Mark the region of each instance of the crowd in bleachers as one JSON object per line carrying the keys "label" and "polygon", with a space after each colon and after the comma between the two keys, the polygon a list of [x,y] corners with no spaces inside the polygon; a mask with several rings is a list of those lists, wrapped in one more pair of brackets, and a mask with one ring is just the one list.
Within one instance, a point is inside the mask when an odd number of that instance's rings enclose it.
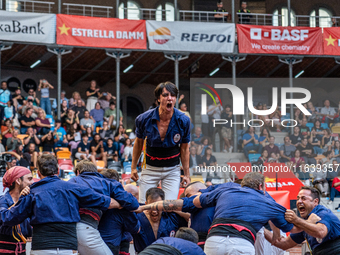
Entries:
{"label": "crowd in bleachers", "polygon": [[13,94],[9,91],[6,82],[1,82],[0,99],[0,110],[2,142],[0,146],[0,153],[7,151],[12,157],[12,161],[19,165],[36,170],[38,156],[42,154],[52,154],[61,155],[67,151],[68,158],[72,157],[79,160],[87,158],[98,166],[105,167],[109,166],[119,170],[124,165],[129,165],[132,159],[132,143],[136,137],[132,129],[128,134],[123,125],[123,115],[121,110],[118,123],[116,117],[116,98],[108,92],[101,93],[94,80],[86,91],[86,100],[82,99],[79,92],[74,91],[71,98],[67,98],[64,90],[61,94],[60,107],[60,119],[57,119],[57,102],[50,100],[50,91],[55,88],[46,80],[42,78],[37,89],[40,93],[39,98],[33,89],[29,89],[27,97],[21,96],[21,88],[16,89]]}

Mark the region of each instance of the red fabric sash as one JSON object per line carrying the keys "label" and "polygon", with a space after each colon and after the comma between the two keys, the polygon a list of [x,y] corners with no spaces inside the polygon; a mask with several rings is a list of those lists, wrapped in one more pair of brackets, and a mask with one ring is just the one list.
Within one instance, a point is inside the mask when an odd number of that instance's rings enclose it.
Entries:
{"label": "red fabric sash", "polygon": [[252,236],[254,240],[255,243],[256,239],[253,233],[247,228],[246,227],[235,224],[225,224],[219,223],[221,224],[216,224],[210,227],[210,228],[208,232],[209,235],[209,232],[210,232],[212,228],[222,225],[225,226],[230,226],[234,228],[240,232],[242,231],[246,231],[250,233]]}
{"label": "red fabric sash", "polygon": [[0,245],[1,243],[4,244],[11,244],[16,246],[16,247],[15,251],[3,249],[0,249],[0,252],[3,253],[13,254],[18,255],[20,253],[26,252],[26,250],[24,249],[22,249],[22,245],[26,243],[23,242],[19,242],[13,243],[12,242],[0,241]]}
{"label": "red fabric sash", "polygon": [[150,157],[150,160],[166,160],[178,157],[180,154],[179,152],[178,154],[168,157],[162,158],[150,156],[150,155],[146,153],[147,156]]}

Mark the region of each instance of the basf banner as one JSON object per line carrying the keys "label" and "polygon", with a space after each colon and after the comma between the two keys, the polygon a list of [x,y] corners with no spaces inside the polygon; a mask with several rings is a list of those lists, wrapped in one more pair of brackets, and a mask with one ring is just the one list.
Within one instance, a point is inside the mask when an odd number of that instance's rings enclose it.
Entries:
{"label": "basf banner", "polygon": [[55,34],[56,14],[49,14],[16,12],[0,11],[0,40],[27,42],[50,44],[55,43]]}
{"label": "basf banner", "polygon": [[79,46],[109,48],[132,49],[146,49],[145,20],[132,20],[109,18],[105,18],[89,17],[57,14],[57,44]]}
{"label": "basf banner", "polygon": [[322,29],[318,27],[317,28],[305,27],[287,27],[267,26],[237,25],[238,40],[240,53],[253,53],[276,54],[296,54],[319,55],[323,55],[322,33]]}
{"label": "basf banner", "polygon": [[338,27],[334,27],[330,28],[323,28],[323,38],[324,54],[327,55],[340,55],[340,28]]}
{"label": "basf banner", "polygon": [[223,53],[229,53],[233,52],[235,41],[235,24],[230,23],[226,24],[197,22],[186,22],[146,21],[147,33],[149,44],[149,48],[153,50],[176,51],[204,52]]}

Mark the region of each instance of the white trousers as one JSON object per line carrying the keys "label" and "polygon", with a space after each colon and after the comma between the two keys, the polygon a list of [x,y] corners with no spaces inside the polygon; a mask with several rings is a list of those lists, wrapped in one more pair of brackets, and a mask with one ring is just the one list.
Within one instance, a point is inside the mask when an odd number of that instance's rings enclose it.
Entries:
{"label": "white trousers", "polygon": [[73,250],[66,250],[54,249],[52,250],[31,250],[30,255],[50,255],[54,254],[67,255],[75,255],[78,253],[74,253]]}
{"label": "white trousers", "polygon": [[98,99],[99,98],[94,97],[90,97],[87,99],[87,103],[86,107],[88,111],[90,111],[95,108],[95,104],[97,103]]}
{"label": "white trousers", "polygon": [[205,244],[204,251],[207,255],[255,255],[255,249],[253,245],[248,241],[242,238],[233,237],[213,236],[212,236],[207,239]]}
{"label": "white trousers", "polygon": [[[279,255],[284,255],[284,251],[281,249],[271,245],[271,243],[266,240],[264,234],[264,227],[262,227],[257,233],[256,235],[255,250],[256,255]],[[282,231],[281,234],[284,238],[284,234]]]}
{"label": "white trousers", "polygon": [[165,200],[176,200],[178,196],[180,184],[180,167],[179,165],[171,167],[157,167],[146,165],[146,169],[142,170],[139,186],[139,203],[145,203],[146,199],[145,196],[146,192],[149,188],[153,188],[158,186],[159,181],[161,181],[162,190],[165,192]]}
{"label": "white trousers", "polygon": [[98,230],[90,226],[90,225],[79,222],[78,221],[77,226],[78,251],[80,255],[112,255],[111,251],[102,239]]}

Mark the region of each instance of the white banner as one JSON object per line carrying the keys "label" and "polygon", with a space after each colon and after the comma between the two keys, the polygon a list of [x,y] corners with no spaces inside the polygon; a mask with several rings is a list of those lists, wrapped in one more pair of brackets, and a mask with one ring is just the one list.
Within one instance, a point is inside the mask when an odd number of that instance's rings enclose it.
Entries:
{"label": "white banner", "polygon": [[147,35],[148,33],[149,48],[153,50],[183,51],[198,52],[225,53],[232,53],[234,48],[235,40],[235,24],[231,23],[218,23],[196,22],[185,22],[179,21],[175,22],[159,21],[146,21]]}
{"label": "white banner", "polygon": [[49,44],[55,43],[56,27],[56,14],[27,13],[23,12],[18,12],[0,11],[0,40],[30,42]]}

